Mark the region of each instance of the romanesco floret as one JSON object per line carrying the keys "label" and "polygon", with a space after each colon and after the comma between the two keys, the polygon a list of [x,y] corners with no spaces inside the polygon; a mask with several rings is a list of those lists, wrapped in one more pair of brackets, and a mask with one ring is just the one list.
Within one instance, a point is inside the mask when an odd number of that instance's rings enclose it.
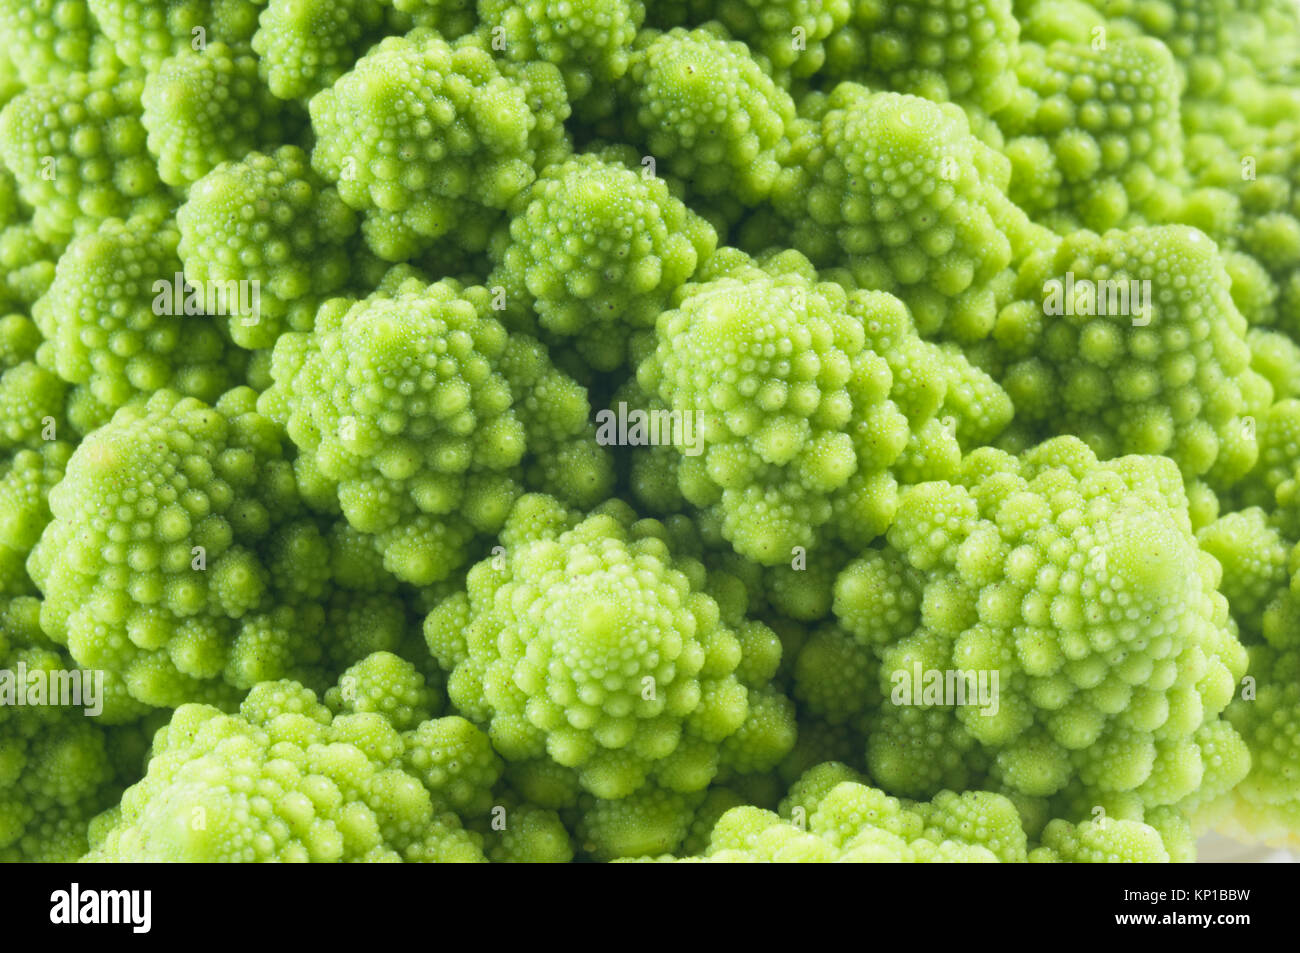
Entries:
{"label": "romanesco floret", "polygon": [[1226,598],[1244,636],[1257,638],[1261,635],[1269,609],[1289,582],[1290,572],[1288,568],[1291,548],[1280,532],[1269,523],[1268,515],[1259,507],[1250,507],[1223,516],[1199,531],[1197,537],[1201,549],[1217,559],[1224,574],[1218,589]]}
{"label": "romanesco floret", "polygon": [[6,369],[0,377],[0,450],[8,450],[35,445],[40,441],[55,440],[69,435],[65,415],[68,405],[66,384],[54,373],[34,361],[26,360]]}
{"label": "romanesco floret", "polygon": [[185,50],[200,52],[210,43],[221,43],[234,47],[246,46],[256,29],[265,0],[86,0],[103,34],[111,41],[118,57],[129,66],[138,66],[150,71],[156,70],[163,60]]}
{"label": "romanesco floret", "polygon": [[[863,320],[868,346],[886,359],[894,379],[891,395],[917,432],[908,451],[914,466],[934,472],[936,477],[944,475],[959,461],[961,452],[994,442],[1012,421],[1014,409],[1007,393],[956,344],[932,342],[919,338],[911,312],[883,292],[852,295],[856,312]],[[948,330],[967,337],[981,337],[987,299],[981,295],[966,299],[971,308],[959,307]],[[871,266],[822,271],[819,278],[837,282],[848,289],[870,291],[874,285]]]}
{"label": "romanesco floret", "polygon": [[1295,337],[1300,331],[1300,212],[1295,201],[1300,192],[1297,135],[1299,131],[1300,89],[1289,87],[1263,87],[1251,77],[1231,84],[1226,100],[1190,101],[1184,107],[1189,172],[1199,187],[1171,216],[1203,228],[1223,246],[1234,281],[1233,295],[1251,324],[1276,325]]}
{"label": "romanesco floret", "polygon": [[578,352],[597,370],[611,370],[625,362],[630,331],[652,327],[674,291],[690,278],[699,263],[713,252],[718,240],[713,228],[670,193],[665,180],[630,170],[616,154],[580,154],[544,171],[526,194],[526,206],[511,220],[509,241],[498,246],[498,264],[488,279],[489,286],[502,288],[508,302],[534,311],[543,330],[557,338],[576,338]]}
{"label": "romanesco floret", "polygon": [[1296,190],[1296,116],[1300,101],[1295,43],[1290,40],[1298,26],[1294,5],[1267,0],[1243,6],[1212,2],[1143,5],[1124,0],[1099,5],[1109,19],[1092,27],[1094,39],[1109,30],[1118,37],[1154,37],[1169,48],[1181,77],[1181,114],[1186,166],[1162,192],[1161,206],[1150,211],[1158,220],[1183,222],[1203,229],[1226,250],[1236,304],[1251,324],[1283,324],[1293,335],[1300,326],[1300,227],[1292,198]]}
{"label": "romanesco floret", "polygon": [[1161,830],[1153,825],[1126,819],[1088,821],[1077,825],[1058,819],[1047,825],[1039,842],[1027,836],[1027,827],[1016,805],[1003,795],[978,791],[940,791],[929,803],[900,800],[868,785],[847,766],[830,762],[813,767],[796,783],[777,813],[750,806],[735,807],[720,816],[702,856],[678,859],[719,863],[882,863],[1166,862],[1171,859]]}
{"label": "romanesco floret", "polygon": [[502,50],[507,58],[517,62],[548,62],[559,68],[564,77],[570,101],[577,103],[623,76],[627,71],[633,42],[645,17],[644,0],[533,0],[524,4],[508,0],[478,0],[477,7],[481,29],[488,31],[492,48]]}
{"label": "romanesco floret", "polygon": [[564,822],[557,811],[526,802],[506,789],[492,798],[498,801],[488,814],[469,822],[471,829],[483,836],[485,856],[493,863],[569,863],[575,856],[573,841]]}
{"label": "romanesco floret", "polygon": [[730,40],[722,30],[703,28],[694,30],[644,31],[637,39],[632,61],[623,83],[628,109],[625,123],[630,139],[644,146],[655,165],[689,183],[692,192],[706,199],[723,197],[753,206],[768,197],[779,175],[778,150],[796,111],[789,93],[773,81],[743,43]]}
{"label": "romanesco floret", "polygon": [[971,111],[973,119],[1002,108],[1017,91],[1015,68],[1019,55],[1019,24],[1013,14],[1011,0],[893,0],[889,2],[853,2],[849,20],[826,41],[827,53],[824,72],[832,79],[854,79],[872,86],[920,96],[939,102],[956,102]]}
{"label": "romanesco floret", "polygon": [[53,81],[65,81],[74,74],[114,66],[117,62],[112,46],[96,29],[96,18],[91,14],[96,3],[85,0],[0,0],[0,37],[4,38],[5,50],[23,83],[30,86]]}
{"label": "romanesco floret", "polygon": [[1198,534],[1202,549],[1217,558],[1223,569],[1222,588],[1249,647],[1248,673],[1225,713],[1225,719],[1240,735],[1249,751],[1249,774],[1234,789],[1203,793],[1199,799],[1198,821],[1243,840],[1293,846],[1300,840],[1295,832],[1300,821],[1300,680],[1300,547],[1292,544],[1295,526],[1288,526],[1286,536],[1270,523],[1264,511],[1253,507],[1223,516]]}
{"label": "romanesco floret", "polygon": [[[704,789],[721,769],[744,773],[771,769],[794,743],[791,704],[755,676],[748,685],[740,680],[746,642],[703,590],[703,566],[674,556],[650,526],[636,522],[627,507],[611,506],[581,521],[548,498],[532,496],[521,501],[502,534],[503,550],[470,569],[466,591],[441,603],[425,621],[425,635],[434,656],[451,673],[447,688],[454,705],[468,718],[486,726],[495,748],[510,762],[547,758],[576,773],[582,788],[609,802],[626,798],[651,785],[685,795]],[[597,816],[622,817],[618,804],[597,810]],[[755,673],[770,679],[776,666]]]}
{"label": "romanesco floret", "polygon": [[1235,490],[1236,501],[1243,507],[1262,506],[1270,515],[1270,519],[1289,540],[1300,540],[1300,469],[1296,466],[1300,458],[1300,399],[1288,398],[1270,405],[1260,416],[1242,420],[1247,430],[1257,439],[1259,451],[1256,465]]}
{"label": "romanesco floret", "polygon": [[1269,384],[1251,369],[1244,321],[1231,300],[1228,278],[1215,244],[1199,231],[1178,225],[1115,230],[1101,235],[1085,231],[1074,232],[1056,247],[1033,256],[1017,278],[1023,298],[1000,311],[994,337],[999,355],[1012,358],[999,378],[1014,402],[1020,423],[1031,423],[1047,433],[1069,433],[1081,437],[1103,458],[1128,453],[1163,454],[1175,460],[1188,478],[1205,475],[1214,485],[1227,486],[1244,476],[1256,460],[1256,428],[1245,420],[1268,406]]}
{"label": "romanesco floret", "polygon": [[1272,388],[1273,398],[1278,401],[1300,397],[1300,346],[1286,334],[1265,328],[1253,327],[1246,333],[1246,340],[1251,352],[1251,368],[1266,379]]}
{"label": "romanesco floret", "polygon": [[881,700],[879,688],[879,662],[871,652],[838,626],[829,625],[812,634],[800,648],[795,663],[793,675],[793,696],[807,712],[830,723],[841,724],[878,707]]}
{"label": "romanesco floret", "polygon": [[292,681],[266,681],[251,689],[234,716],[204,704],[184,703],[155,738],[146,776],[124,793],[121,805],[99,827],[86,859],[101,862],[143,861],[240,862],[293,861],[327,862],[362,861],[484,862],[480,838],[465,830],[438,787],[410,766],[437,752],[425,746],[439,742],[420,730],[438,732],[441,721],[420,710],[418,727],[408,728],[409,720],[348,702],[350,695],[360,702],[390,691],[418,691],[421,678],[407,661],[371,656],[363,665],[379,665],[389,671],[390,684],[350,693],[346,685],[324,705],[310,689]]}
{"label": "romanesco floret", "polygon": [[[40,632],[38,599],[28,596],[7,600],[0,591],[0,666],[11,678],[24,678],[22,690],[11,684],[5,692],[25,691],[23,707],[15,707],[15,699],[7,696],[0,708],[0,861],[71,862],[87,851],[87,826],[93,816],[116,803],[124,786],[138,777],[147,743],[147,724],[139,721],[144,709],[128,697],[119,681],[81,670]],[[43,692],[52,692],[68,672],[80,679],[85,693],[70,699],[81,706],[36,701],[36,684],[44,685]]]}
{"label": "romanesco floret", "polygon": [[[961,790],[984,778],[1021,795],[1051,797],[1076,779],[1090,792],[1133,792],[1152,806],[1175,804],[1196,790],[1206,769],[1195,735],[1225,708],[1247,662],[1216,586],[1219,566],[1198,550],[1188,521],[1183,485],[1172,462],[1160,457],[1127,457],[1102,464],[1077,438],[1057,438],[1016,459],[988,448],[970,454],[957,481],[920,484],[903,492],[884,554],[847,569],[837,586],[835,610],[844,626],[878,655],[881,691],[889,700],[875,714],[867,752],[872,777],[892,791],[919,796],[946,786]],[[937,684],[929,673],[959,672],[963,684]]]}
{"label": "romanesco floret", "polygon": [[773,2],[754,0],[656,0],[648,9],[651,26],[667,29],[718,21],[737,39],[743,41],[761,58],[775,79],[787,87],[793,79],[803,79],[819,71],[827,62],[829,49],[845,26],[863,4],[850,0],[777,0]]}
{"label": "romanesco floret", "polygon": [[789,563],[796,547],[811,548],[825,536],[862,546],[889,526],[896,483],[889,470],[912,438],[908,420],[890,398],[892,376],[888,361],[867,346],[867,323],[902,305],[886,295],[849,298],[839,284],[812,281],[798,272],[769,274],[741,256],[725,268],[716,267],[679,291],[679,306],[659,316],[656,349],[638,368],[638,383],[651,412],[684,421],[672,438],[680,491],[691,504],[719,511],[723,534],[740,554],[767,565]]}
{"label": "romanesco floret", "polygon": [[[760,586],[771,612],[786,619],[813,624],[829,616],[834,582],[839,572],[851,558],[852,549],[842,545],[820,545],[810,551],[796,552],[788,562],[763,568],[761,575],[753,584]],[[751,600],[756,602],[759,597],[751,594]]]}
{"label": "romanesco floret", "polygon": [[1151,825],[1126,819],[1087,821],[1077,824],[1058,819],[1049,823],[1042,834],[1041,845],[1030,853],[1029,861],[1033,863],[1157,863],[1169,861],[1171,857],[1158,829]]}
{"label": "romanesco floret", "polygon": [[40,236],[31,223],[32,211],[19,196],[17,183],[7,171],[0,171],[0,270],[4,271],[0,283],[0,307],[15,307],[25,310],[47,290],[53,278],[59,250]]}
{"label": "romanesco floret", "polygon": [[[120,674],[134,698],[152,705],[174,707],[189,699],[229,702],[237,689],[289,675],[319,684],[332,667],[349,663],[348,647],[396,648],[407,623],[400,603],[384,604],[383,586],[374,582],[358,593],[338,587],[349,553],[302,508],[281,433],[255,410],[256,394],[240,387],[211,405],[164,390],[118,411],[112,421],[83,440],[68,463],[66,477],[50,492],[51,521],[29,559],[29,572],[46,597],[41,607],[41,628],[83,665]],[[365,639],[331,638],[332,631],[365,620],[370,628]]]}
{"label": "romanesco floret", "polygon": [[609,861],[624,858],[652,857],[673,852],[690,835],[699,808],[703,806],[706,795],[703,791],[681,793],[649,781],[628,796],[615,799],[602,799],[588,796],[581,799],[577,820],[574,824],[576,844],[586,856],[597,861]]}
{"label": "romanesco floret", "polygon": [[265,88],[259,75],[257,59],[247,52],[214,42],[199,52],[184,50],[162,62],[146,79],[142,93],[142,123],[147,131],[149,151],[156,157],[159,178],[172,186],[188,186],[221,164],[277,141],[282,135],[292,137],[293,118],[282,113],[281,103]]}
{"label": "romanesco floret", "polygon": [[411,25],[390,5],[380,0],[268,0],[251,44],[258,57],[259,68],[270,92],[280,99],[306,102],[320,90],[331,86],[354,65],[367,46],[381,38],[385,32],[402,32]]}
{"label": "romanesco floret", "polygon": [[171,202],[146,147],[147,132],[141,123],[143,76],[113,68],[73,75],[64,82],[33,86],[11,100],[0,114],[0,158],[18,182],[23,199],[34,208],[32,224],[40,238],[62,245],[75,234],[91,231],[102,219],[130,217],[133,213],[154,212],[165,218]]}
{"label": "romanesco floret", "polygon": [[[356,215],[310,167],[305,153],[296,146],[283,146],[267,156],[253,151],[235,162],[221,164],[192,185],[175,218],[181,234],[178,249],[186,278],[201,287],[250,288],[237,307],[226,307],[228,335],[243,348],[271,348],[282,331],[310,331],[318,305],[347,286],[352,274],[348,242],[357,230]],[[256,286],[256,313],[243,313],[243,306]]]}
{"label": "romanesco floret", "polygon": [[[36,594],[23,563],[50,519],[48,496],[50,489],[61,481],[74,446],[65,439],[69,429],[63,415],[66,388],[57,377],[28,359],[40,337],[31,321],[17,314],[0,319],[0,438],[0,612],[8,598]],[[29,637],[39,630],[28,627]],[[15,632],[20,631],[17,622],[12,623]]]}
{"label": "romanesco floret", "polygon": [[181,263],[176,253],[178,236],[174,223],[146,216],[128,221],[106,219],[95,231],[74,240],[59,260],[53,284],[32,308],[32,316],[48,340],[49,363],[62,379],[73,385],[74,427],[85,433],[107,422],[116,410],[134,398],[166,388],[210,402],[240,382],[244,357],[224,339],[214,319],[203,313],[188,313]]}
{"label": "romanesco floret", "polygon": [[[423,585],[444,578],[471,558],[476,542],[500,528],[528,477],[561,492],[572,502],[590,506],[608,490],[611,468],[590,436],[586,391],[552,366],[540,344],[526,337],[510,335],[493,316],[490,291],[480,286],[464,288],[449,279],[428,287],[414,278],[391,295],[380,294],[361,302],[336,298],[323,305],[311,334],[285,333],[275,347],[272,371],[275,383],[258,402],[264,413],[285,424],[290,437],[301,449],[296,466],[305,485],[333,500],[353,527],[373,536],[389,570],[403,580]],[[521,463],[529,450],[552,464],[568,464],[561,472],[526,473]]]}
{"label": "romanesco floret", "polygon": [[37,541],[50,519],[48,492],[61,481],[73,450],[72,445],[64,441],[50,440],[18,451],[0,465],[0,547],[25,557]]}
{"label": "romanesco floret", "polygon": [[[1300,652],[1293,635],[1277,648],[1262,643],[1250,647],[1250,671],[1258,674],[1250,692],[1239,693],[1224,715],[1244,740],[1250,752],[1250,769],[1244,780],[1206,810],[1217,829],[1246,841],[1296,846],[1299,840],[1295,832],[1300,822],[1300,803],[1296,793],[1300,783],[1297,766],[1300,761]],[[1293,596],[1285,609],[1293,634],[1300,615]]]}
{"label": "romanesco floret", "polygon": [[[570,112],[561,76],[553,65],[541,63],[516,64],[496,61],[480,40],[469,38],[450,44],[435,33],[419,29],[401,37],[389,37],[370,50],[348,73],[311,100],[310,109],[316,144],[311,157],[314,169],[336,184],[344,201],[355,209],[379,216],[388,231],[395,228],[429,242],[457,223],[466,204],[501,210],[535,179],[537,170],[560,160],[570,149],[563,122]],[[375,251],[383,257],[385,248],[372,242]]]}
{"label": "romanesco floret", "polygon": [[1177,57],[1190,96],[1214,95],[1231,74],[1244,65],[1265,75],[1284,80],[1295,66],[1299,56],[1288,38],[1300,25],[1294,5],[1276,0],[1251,0],[1242,4],[1217,0],[1170,0],[1156,5],[1138,0],[1085,0],[1106,15],[1110,27],[1119,34],[1141,33],[1160,38]]}
{"label": "romanesco floret", "polygon": [[477,0],[392,0],[392,6],[397,10],[409,16],[416,26],[431,28],[446,38],[456,38],[472,31],[477,23],[475,9]]}
{"label": "romanesco floret", "polygon": [[998,124],[1009,138],[1003,150],[1012,163],[1009,197],[1028,213],[1066,233],[1079,225],[1099,232],[1122,225],[1135,214],[1150,206],[1182,171],[1182,133],[1179,123],[1179,79],[1174,59],[1163,44],[1144,38],[1107,44],[1102,48],[1056,43],[1046,47],[1026,43],[1018,69],[1020,91],[1009,106],[997,115]]}
{"label": "romanesco floret", "polygon": [[858,283],[899,295],[908,303],[923,334],[935,334],[951,319],[949,333],[961,340],[977,340],[990,332],[997,307],[989,284],[1031,245],[1032,226],[1005,194],[1010,174],[1009,161],[973,136],[966,115],[955,106],[889,92],[874,92],[854,83],[842,83],[828,96],[808,104],[791,134],[791,144],[773,200],[786,221],[791,243],[820,266],[851,265],[859,261],[867,271]]}

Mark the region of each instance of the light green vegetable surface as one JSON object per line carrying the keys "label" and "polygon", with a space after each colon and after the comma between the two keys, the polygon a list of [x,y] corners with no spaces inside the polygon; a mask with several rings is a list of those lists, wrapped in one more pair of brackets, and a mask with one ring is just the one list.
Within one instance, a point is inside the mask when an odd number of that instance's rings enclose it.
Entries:
{"label": "light green vegetable surface", "polygon": [[[1286,0],[0,0],[0,861],[809,862],[1185,862],[1210,829],[1252,844],[1300,846],[1300,5]],[[97,688],[97,702],[58,695],[72,681]]]}

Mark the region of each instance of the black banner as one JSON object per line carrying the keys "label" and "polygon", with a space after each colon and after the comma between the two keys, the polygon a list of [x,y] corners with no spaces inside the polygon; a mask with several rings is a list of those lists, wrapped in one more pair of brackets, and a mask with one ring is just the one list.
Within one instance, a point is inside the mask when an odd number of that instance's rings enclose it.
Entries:
{"label": "black banner", "polygon": [[1078,866],[1011,866],[633,865],[569,865],[564,870],[528,867],[363,865],[284,868],[265,866],[10,866],[6,928],[12,942],[36,934],[85,941],[96,935],[127,945],[157,941],[239,942],[288,939],[334,943],[353,937],[383,942],[409,931],[431,943],[468,929],[500,943],[517,930],[521,940],[536,940],[540,932],[578,934],[612,927],[629,936],[702,931],[765,936],[775,926],[863,933],[863,942],[887,938],[894,930],[937,931],[931,940],[946,943],[967,930],[973,939],[1032,930],[1059,940],[1138,933],[1182,938],[1194,930],[1223,943],[1255,929],[1281,930],[1293,920],[1294,871],[1286,865]]}

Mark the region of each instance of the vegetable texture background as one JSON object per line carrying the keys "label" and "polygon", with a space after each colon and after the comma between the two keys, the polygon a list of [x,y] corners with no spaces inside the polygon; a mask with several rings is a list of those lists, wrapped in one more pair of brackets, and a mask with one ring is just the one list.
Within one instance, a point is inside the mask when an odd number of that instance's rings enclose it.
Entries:
{"label": "vegetable texture background", "polygon": [[[1300,7],[1290,0],[121,0],[0,0],[0,861],[690,861],[1189,862],[1202,832],[1280,847],[1300,845]],[[98,711],[58,693],[74,679],[99,688]]]}

